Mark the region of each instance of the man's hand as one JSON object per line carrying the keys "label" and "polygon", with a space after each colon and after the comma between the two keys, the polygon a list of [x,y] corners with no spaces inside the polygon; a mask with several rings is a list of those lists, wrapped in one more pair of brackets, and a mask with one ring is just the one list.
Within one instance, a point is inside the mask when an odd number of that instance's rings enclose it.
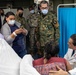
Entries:
{"label": "man's hand", "polygon": [[25,29],[23,29],[22,32],[25,36],[26,35],[28,34],[28,31]]}
{"label": "man's hand", "polygon": [[60,68],[57,66],[58,71],[51,71],[50,70],[49,75],[68,75],[68,72],[64,71]]}

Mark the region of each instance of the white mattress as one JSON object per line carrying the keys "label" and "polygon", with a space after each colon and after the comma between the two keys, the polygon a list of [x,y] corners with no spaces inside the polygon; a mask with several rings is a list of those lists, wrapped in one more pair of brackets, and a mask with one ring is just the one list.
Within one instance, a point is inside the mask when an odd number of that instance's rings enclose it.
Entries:
{"label": "white mattress", "polygon": [[31,55],[25,55],[23,59],[20,58],[14,51],[11,47],[9,44],[8,46],[8,44],[5,40],[0,38],[0,75],[40,75],[33,66],[32,63],[33,59]]}
{"label": "white mattress", "polygon": [[0,75],[19,75],[20,67],[21,58],[17,55],[14,51],[8,44],[5,40],[0,38]]}

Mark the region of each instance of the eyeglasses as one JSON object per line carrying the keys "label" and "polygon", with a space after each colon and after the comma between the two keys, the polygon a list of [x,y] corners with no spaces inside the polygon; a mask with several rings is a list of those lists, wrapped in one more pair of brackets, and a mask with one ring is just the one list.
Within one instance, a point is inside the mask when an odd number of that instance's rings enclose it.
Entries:
{"label": "eyeglasses", "polygon": [[41,7],[41,9],[47,9],[49,7]]}

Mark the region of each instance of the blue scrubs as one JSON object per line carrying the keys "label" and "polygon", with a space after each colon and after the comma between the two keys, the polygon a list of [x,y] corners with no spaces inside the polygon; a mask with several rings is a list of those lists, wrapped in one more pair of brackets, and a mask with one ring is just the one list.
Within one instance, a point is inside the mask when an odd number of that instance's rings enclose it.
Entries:
{"label": "blue scrubs", "polygon": [[[23,56],[27,53],[24,40],[24,36],[21,32],[21,34],[18,34],[13,42],[13,46],[12,47],[18,55],[22,58],[23,58]],[[19,28],[15,25],[14,26],[10,26],[11,32],[12,33],[17,29]]]}

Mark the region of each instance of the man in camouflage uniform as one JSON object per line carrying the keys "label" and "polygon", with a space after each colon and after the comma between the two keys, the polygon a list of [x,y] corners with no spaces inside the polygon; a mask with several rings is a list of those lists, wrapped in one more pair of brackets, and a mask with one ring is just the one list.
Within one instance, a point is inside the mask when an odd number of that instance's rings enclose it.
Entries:
{"label": "man in camouflage uniform", "polygon": [[[27,29],[26,21],[24,17],[23,16],[23,9],[24,8],[20,7],[18,9],[17,7],[16,17],[15,15],[15,20],[20,23],[21,23],[21,28],[23,28]],[[25,42],[26,50],[27,48],[27,44],[26,40],[27,36],[24,37]]]}
{"label": "man in camouflage uniform", "polygon": [[34,52],[35,48],[35,30],[38,24],[37,20],[38,22],[38,16],[40,16],[36,13],[35,12],[33,7],[31,5],[29,8],[30,13],[27,18],[27,24],[29,27],[29,40],[30,48],[30,52],[33,56],[33,54],[35,51]]}
{"label": "man in camouflage uniform", "polygon": [[43,56],[44,52],[44,47],[46,43],[52,41],[52,40],[56,43],[58,43],[59,35],[59,27],[56,16],[51,12],[50,13],[48,9],[50,8],[49,7],[48,2],[46,1],[41,1],[40,6],[40,11],[41,11],[38,21],[38,26],[36,30],[36,39],[37,43],[36,43],[39,50],[40,55]]}
{"label": "man in camouflage uniform", "polygon": [[23,16],[23,8],[19,7],[18,9],[17,7],[17,12],[15,17],[16,21],[19,21],[17,22],[21,23],[21,24],[25,29],[26,25],[26,21],[24,17]]}

